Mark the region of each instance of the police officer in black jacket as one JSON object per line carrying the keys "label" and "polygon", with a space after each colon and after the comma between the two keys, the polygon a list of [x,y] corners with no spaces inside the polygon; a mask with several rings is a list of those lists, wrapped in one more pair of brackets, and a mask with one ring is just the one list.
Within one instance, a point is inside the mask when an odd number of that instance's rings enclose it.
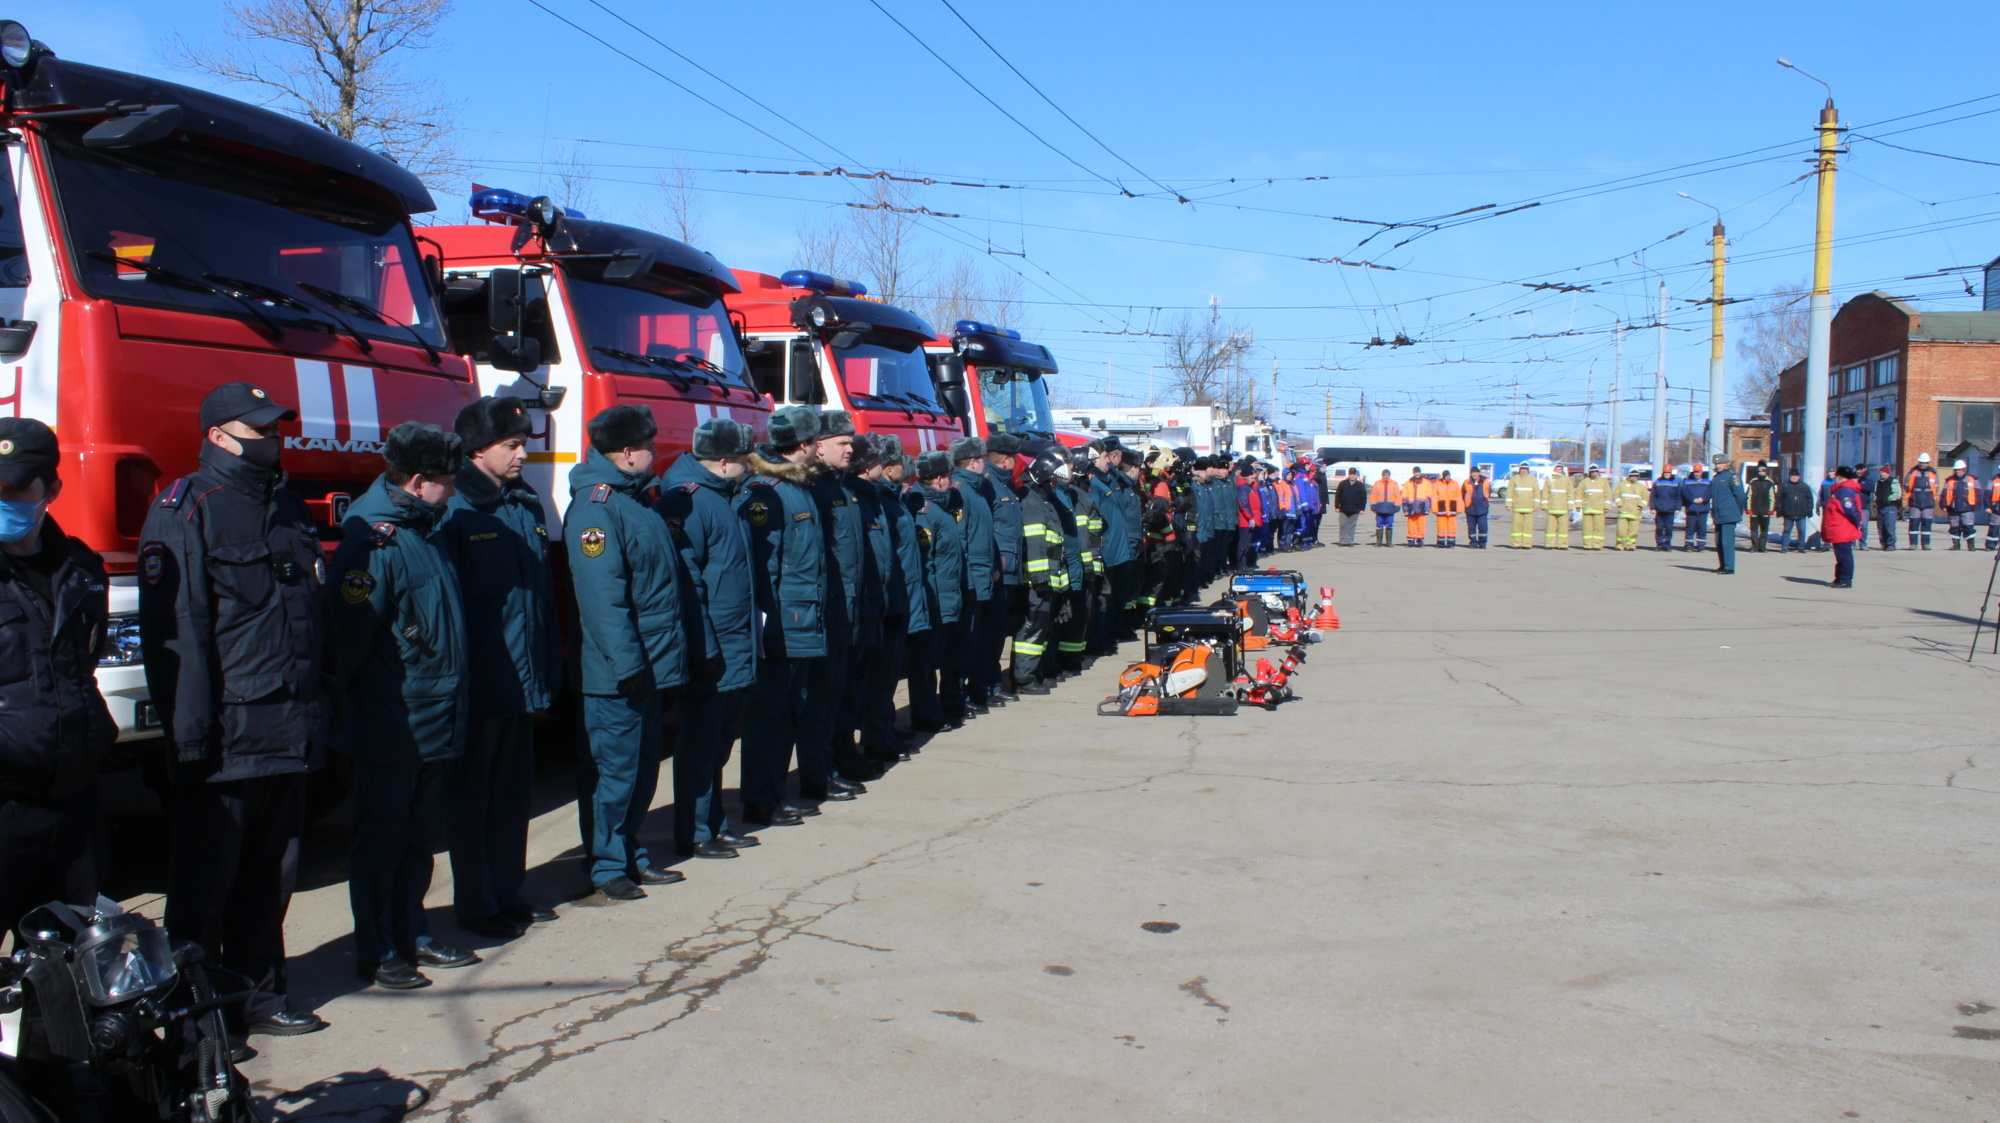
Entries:
{"label": "police officer in black jacket", "polygon": [[301,499],[285,487],[278,422],[297,417],[249,382],[230,382],[213,390],[200,405],[202,441],[198,471],[171,483],[152,505],[142,531],[139,555],[140,622],[148,687],[169,745],[173,841],[165,924],[175,936],[199,943],[213,962],[256,981],[256,993],[241,1009],[250,1033],[294,1035],[325,1028],[320,1017],[288,1009],[283,926],[295,882],[305,811],[306,777],[327,737],[318,600],[326,568],[314,525]]}
{"label": "police officer in black jacket", "polygon": [[116,738],[116,729],[93,679],[104,640],[107,615],[107,578],[99,555],[62,532],[47,510],[60,491],[58,442],[49,427],[32,419],[0,418],[0,932],[12,932],[25,913],[52,900],[85,903],[95,900],[101,874],[101,815],[96,777],[97,763]]}

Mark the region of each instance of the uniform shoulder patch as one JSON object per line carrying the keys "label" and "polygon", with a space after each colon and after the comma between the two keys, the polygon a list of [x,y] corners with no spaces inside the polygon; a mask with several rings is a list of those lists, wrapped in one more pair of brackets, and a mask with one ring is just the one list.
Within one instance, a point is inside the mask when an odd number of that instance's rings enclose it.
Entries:
{"label": "uniform shoulder patch", "polygon": [[160,497],[159,506],[163,508],[175,509],[179,508],[190,490],[190,482],[185,476],[174,482]]}
{"label": "uniform shoulder patch", "polygon": [[604,553],[606,542],[605,532],[599,527],[589,527],[580,533],[578,540],[583,554],[589,558],[598,558]]}
{"label": "uniform shoulder patch", "polygon": [[691,481],[678,486],[680,490],[691,495],[697,491],[701,486],[700,482]]}
{"label": "uniform shoulder patch", "polygon": [[792,516],[793,521],[810,521],[813,517],[812,513],[808,511],[803,511],[797,513]]}
{"label": "uniform shoulder patch", "polygon": [[164,545],[154,542],[143,547],[140,556],[140,567],[142,576],[147,585],[156,586],[164,575],[166,552]]}
{"label": "uniform shoulder patch", "polygon": [[607,503],[613,491],[609,483],[600,483],[592,488],[591,503]]}
{"label": "uniform shoulder patch", "polygon": [[397,528],[394,524],[386,522],[379,522],[371,525],[369,540],[372,545],[379,547],[388,545],[394,538],[397,532]]}
{"label": "uniform shoulder patch", "polygon": [[764,499],[751,499],[744,506],[745,517],[753,526],[762,527],[768,523],[770,516],[770,504]]}
{"label": "uniform shoulder patch", "polygon": [[343,574],[340,584],[341,597],[345,603],[351,606],[358,606],[367,600],[377,586],[376,578],[366,570],[350,569]]}

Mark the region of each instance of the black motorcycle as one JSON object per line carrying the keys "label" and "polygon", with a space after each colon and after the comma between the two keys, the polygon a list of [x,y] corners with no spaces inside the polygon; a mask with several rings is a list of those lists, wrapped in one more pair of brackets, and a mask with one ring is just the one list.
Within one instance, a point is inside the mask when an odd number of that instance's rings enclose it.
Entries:
{"label": "black motorcycle", "polygon": [[171,941],[167,932],[149,919],[101,899],[96,908],[52,903],[30,912],[19,928],[15,953],[0,964],[0,1011],[22,1013],[12,1058],[0,1066],[0,1123],[168,1121],[172,1123],[256,1123],[247,1082],[233,1064],[223,1009],[244,1000],[249,991],[217,995],[197,944]]}

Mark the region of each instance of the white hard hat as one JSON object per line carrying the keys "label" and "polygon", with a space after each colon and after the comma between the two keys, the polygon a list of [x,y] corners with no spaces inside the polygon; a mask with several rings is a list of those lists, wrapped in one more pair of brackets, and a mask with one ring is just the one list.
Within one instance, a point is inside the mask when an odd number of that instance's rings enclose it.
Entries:
{"label": "white hard hat", "polygon": [[1928,453],[1919,453],[1917,459],[1917,463],[1927,463],[1931,462],[1932,456]]}
{"label": "white hard hat", "polygon": [[1953,464],[1953,470],[1962,470],[1967,468],[1967,463],[1963,460],[1956,460]]}

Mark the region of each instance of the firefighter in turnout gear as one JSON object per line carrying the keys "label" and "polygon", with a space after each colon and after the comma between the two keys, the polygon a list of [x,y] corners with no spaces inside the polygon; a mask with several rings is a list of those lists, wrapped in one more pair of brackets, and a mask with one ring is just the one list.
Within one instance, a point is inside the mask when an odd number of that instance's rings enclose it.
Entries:
{"label": "firefighter in turnout gear", "polygon": [[1023,578],[1028,590],[1028,616],[1014,638],[1014,662],[1017,691],[1022,694],[1048,694],[1049,686],[1037,676],[1043,660],[1055,639],[1057,610],[1069,590],[1070,575],[1060,511],[1050,489],[1068,472],[1067,464],[1060,455],[1052,451],[1038,455],[1027,471],[1028,493],[1022,498],[1023,540]]}
{"label": "firefighter in turnout gear", "polygon": [[1529,549],[1533,547],[1533,520],[1538,501],[1538,481],[1526,467],[1517,467],[1509,478],[1506,493],[1506,502],[1512,517],[1510,529],[1510,548]]}
{"label": "firefighter in turnout gear", "polygon": [[1574,483],[1559,464],[1554,468],[1550,477],[1542,484],[1538,496],[1538,504],[1544,512],[1544,546],[1551,549],[1567,549],[1569,545],[1569,514],[1576,506],[1576,494]]}
{"label": "firefighter in turnout gear", "polygon": [[1581,511],[1583,548],[1587,550],[1601,550],[1604,545],[1607,512],[1611,509],[1613,501],[1613,487],[1611,481],[1603,476],[1601,467],[1591,463],[1584,478],[1576,482],[1577,503]]}
{"label": "firefighter in turnout gear", "polygon": [[1640,522],[1647,503],[1648,495],[1645,486],[1638,478],[1638,468],[1628,470],[1627,476],[1618,484],[1612,498],[1616,513],[1616,548],[1621,551],[1635,551]]}
{"label": "firefighter in turnout gear", "polygon": [[1107,573],[1103,558],[1103,546],[1105,527],[1096,492],[1090,485],[1092,458],[1087,449],[1075,449],[1070,452],[1070,476],[1066,486],[1080,534],[1084,577],[1081,593],[1084,618],[1081,634],[1085,637],[1084,655],[1115,655],[1115,648],[1101,649],[1090,646],[1091,638],[1096,634],[1098,617],[1105,609]]}

